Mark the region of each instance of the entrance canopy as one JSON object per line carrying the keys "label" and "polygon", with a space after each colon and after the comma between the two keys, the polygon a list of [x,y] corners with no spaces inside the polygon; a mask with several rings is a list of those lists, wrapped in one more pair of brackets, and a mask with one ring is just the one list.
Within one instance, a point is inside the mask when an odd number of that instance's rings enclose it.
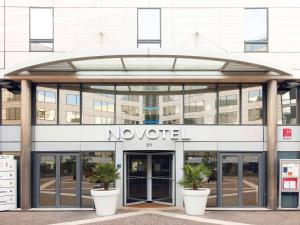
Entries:
{"label": "entrance canopy", "polygon": [[244,76],[288,76],[292,73],[287,69],[263,60],[254,58],[247,57],[243,54],[216,53],[181,50],[155,49],[129,49],[125,50],[104,50],[95,52],[57,53],[50,53],[49,57],[36,59],[32,60],[28,63],[12,68],[5,71],[5,77],[18,79],[18,76],[36,76],[51,75],[53,77],[60,75],[67,76],[75,76],[78,78],[86,78],[90,76],[106,78],[108,77],[123,78],[130,76],[146,77],[159,76],[159,78],[182,76],[185,77],[189,76],[198,77],[233,75]]}

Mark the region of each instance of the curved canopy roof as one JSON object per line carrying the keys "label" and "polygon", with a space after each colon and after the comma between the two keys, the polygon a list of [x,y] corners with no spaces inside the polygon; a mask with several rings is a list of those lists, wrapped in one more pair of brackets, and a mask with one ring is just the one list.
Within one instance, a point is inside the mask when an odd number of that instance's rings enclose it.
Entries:
{"label": "curved canopy roof", "polygon": [[108,50],[68,53],[50,53],[48,57],[31,60],[29,63],[19,64],[16,67],[5,70],[5,76],[17,75],[35,72],[64,72],[81,73],[85,71],[109,71],[119,72],[142,71],[168,71],[173,72],[196,71],[215,71],[223,73],[230,72],[270,72],[274,75],[292,75],[289,70],[273,63],[263,61],[260,59],[248,57],[243,54],[215,53],[184,50],[156,49],[126,49],[118,50]]}

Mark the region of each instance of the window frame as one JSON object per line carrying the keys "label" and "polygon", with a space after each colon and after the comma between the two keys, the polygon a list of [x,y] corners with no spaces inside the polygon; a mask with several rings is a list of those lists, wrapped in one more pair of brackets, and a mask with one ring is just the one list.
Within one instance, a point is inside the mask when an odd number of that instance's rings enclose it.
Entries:
{"label": "window frame", "polygon": [[[54,43],[54,7],[29,7],[29,52],[52,52],[56,51],[53,49],[55,48]],[[31,30],[32,26],[31,21],[32,16],[31,11],[33,9],[51,9],[52,11],[52,37],[51,39],[35,38],[31,38],[31,34],[32,34]],[[33,50],[31,44],[34,43],[51,43],[52,45],[52,46],[51,50]]]}
{"label": "window frame", "polygon": [[[139,48],[139,44],[159,44],[159,48],[161,48],[162,32],[161,12],[161,8],[150,8],[144,7],[146,8],[140,7],[142,8],[137,8],[137,48]],[[139,10],[159,10],[159,26],[160,38],[158,39],[139,39]]]}
{"label": "window frame", "polygon": [[[266,40],[264,41],[246,41],[244,36],[244,52],[247,53],[264,53],[269,52],[269,8],[267,7],[248,7],[244,8],[244,13],[245,11],[246,10],[257,10],[262,9],[266,10]],[[249,44],[266,44],[266,50],[262,51],[250,51],[246,49],[246,45]],[[243,25],[245,26],[245,24]],[[243,28],[245,29],[245,27]]]}

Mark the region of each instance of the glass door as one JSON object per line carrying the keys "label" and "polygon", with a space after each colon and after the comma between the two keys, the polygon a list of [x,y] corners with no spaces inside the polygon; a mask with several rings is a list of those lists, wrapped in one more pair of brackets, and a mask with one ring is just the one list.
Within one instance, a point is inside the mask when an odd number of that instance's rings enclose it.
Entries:
{"label": "glass door", "polygon": [[152,200],[156,202],[172,204],[173,202],[173,195],[174,191],[173,190],[174,186],[173,181],[174,183],[173,174],[173,155],[171,154],[153,154],[152,157]]}
{"label": "glass door", "polygon": [[221,162],[219,177],[219,203],[221,207],[258,207],[263,205],[263,192],[264,186],[262,182],[263,171],[264,171],[262,163],[262,154],[258,153],[246,153],[230,154],[220,153],[220,164]]}
{"label": "glass door", "polygon": [[147,167],[147,155],[145,154],[126,154],[126,203],[128,204],[132,204],[139,203],[147,201]]}
{"label": "glass door", "polygon": [[80,185],[79,154],[75,153],[73,154],[55,153],[40,153],[36,155],[38,156],[37,165],[36,176],[38,181],[36,185],[37,186],[36,205],[38,207],[80,207]]}

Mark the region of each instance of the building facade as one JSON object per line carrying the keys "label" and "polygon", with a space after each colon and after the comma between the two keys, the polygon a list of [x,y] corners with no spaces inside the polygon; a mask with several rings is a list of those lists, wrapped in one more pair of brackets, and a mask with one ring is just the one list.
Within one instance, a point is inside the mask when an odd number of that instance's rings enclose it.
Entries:
{"label": "building facade", "polygon": [[[293,1],[231,1],[209,0],[164,1],[150,0],[145,1],[125,0],[32,1],[2,0],[0,6],[0,154],[14,155],[18,162],[18,204],[22,209],[37,208],[93,208],[90,190],[94,186],[89,181],[92,166],[100,162],[114,162],[122,177],[112,185],[121,189],[118,206],[143,203],[147,201],[181,207],[184,201],[178,181],[183,177],[182,167],[187,163],[196,164],[204,162],[212,172],[204,185],[211,189],[207,207],[234,208],[278,208],[278,173],[280,159],[300,159],[300,116],[299,112],[300,94],[299,80],[300,76],[300,3]],[[296,193],[282,193],[282,206],[288,208],[297,207],[298,198]]]}

